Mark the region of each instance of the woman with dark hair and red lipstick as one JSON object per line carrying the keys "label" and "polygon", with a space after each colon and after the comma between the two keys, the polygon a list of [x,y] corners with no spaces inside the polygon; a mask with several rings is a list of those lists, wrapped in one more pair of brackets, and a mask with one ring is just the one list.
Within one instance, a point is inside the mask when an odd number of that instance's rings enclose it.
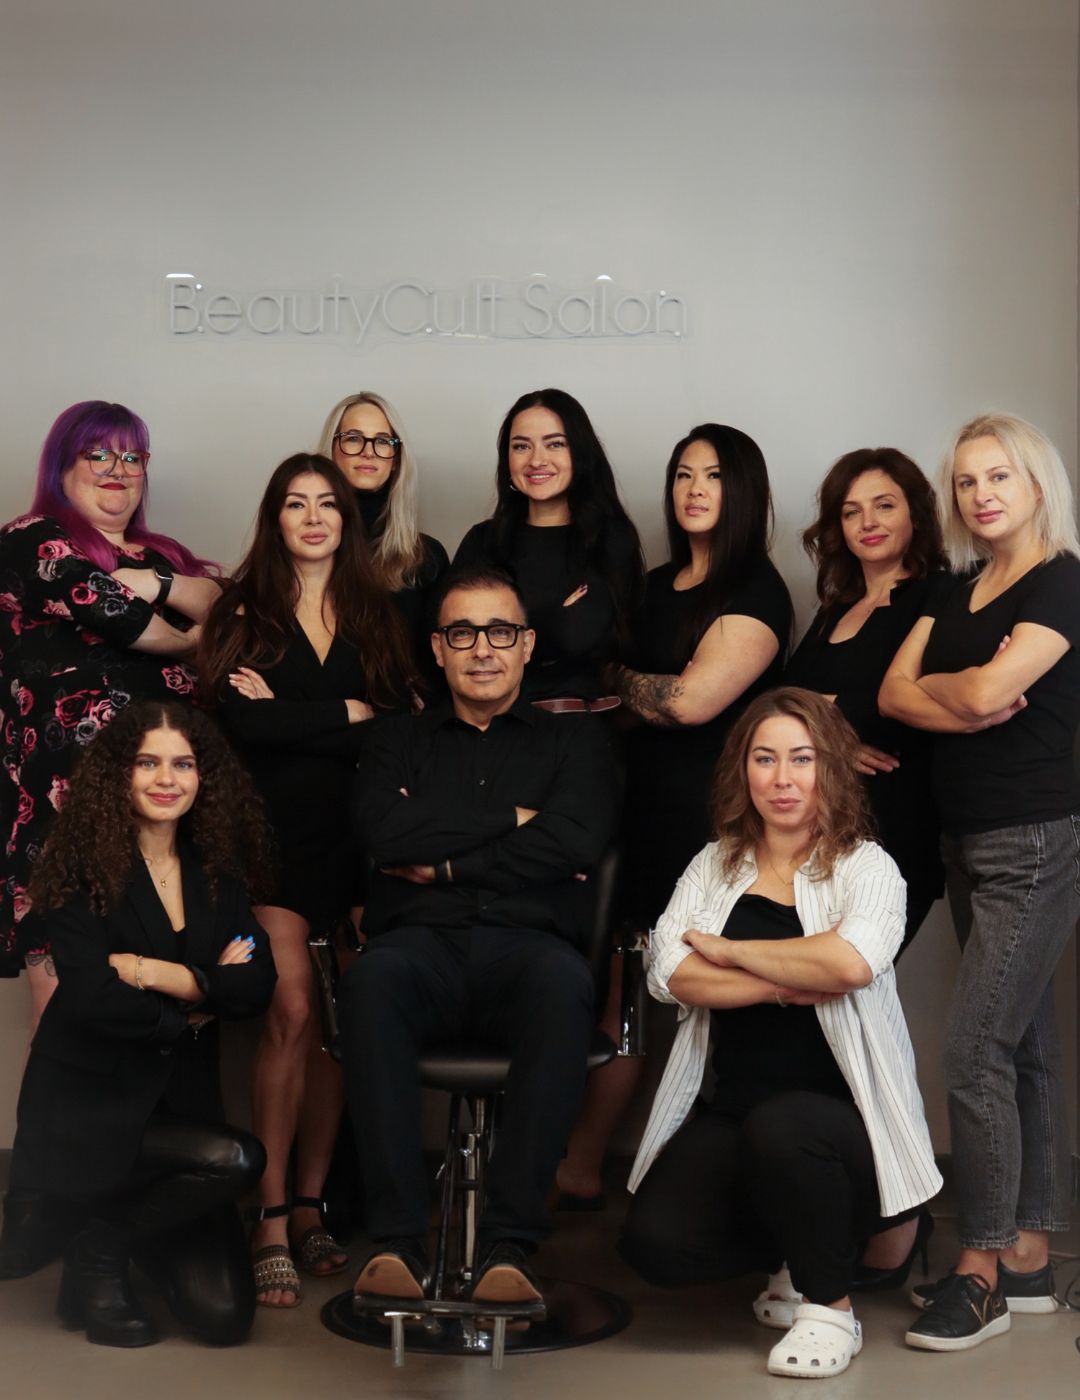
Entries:
{"label": "woman with dark hair and red lipstick", "polygon": [[9,522],[0,532],[0,609],[5,721],[0,779],[4,876],[0,892],[0,974],[14,976],[25,962],[36,1020],[55,987],[55,973],[40,922],[30,917],[27,890],[33,865],[65,793],[74,759],[105,723],[134,699],[191,696],[195,679],[184,663],[194,652],[199,626],[219,592],[214,565],[198,558],[175,540],[148,530],[145,520],[150,449],[147,425],[124,405],[91,400],[71,405],[54,422],[42,447],[35,493],[29,512]]}
{"label": "woman with dark hair and red lipstick", "polygon": [[879,714],[877,696],[888,667],[916,621],[928,611],[928,599],[946,583],[945,560],[934,489],[915,463],[896,448],[855,450],[842,456],[829,471],[820,488],[818,517],[802,536],[805,548],[818,565],[817,590],[820,608],[784,673],[785,683],[818,691],[834,699],[863,741],[857,758],[882,846],[893,856],[907,884],[907,920],[900,954],[917,932],[934,901],[944,893],[944,875],[939,849],[939,828],[930,784],[930,736]]}

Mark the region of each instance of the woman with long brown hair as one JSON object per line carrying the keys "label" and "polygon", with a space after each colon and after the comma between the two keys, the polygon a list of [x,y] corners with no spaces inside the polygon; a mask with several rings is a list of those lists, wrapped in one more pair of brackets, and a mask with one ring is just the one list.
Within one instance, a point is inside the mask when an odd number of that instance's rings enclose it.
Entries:
{"label": "woman with long brown hair", "polygon": [[832,698],[859,734],[861,744],[857,757],[880,842],[897,863],[907,885],[907,914],[902,953],[945,888],[936,811],[931,790],[929,736],[879,713],[877,698],[884,675],[911,629],[946,583],[945,557],[934,489],[913,460],[893,447],[859,449],[845,454],[830,468],[819,491],[817,519],[803,532],[804,548],[817,565],[818,612],[784,671],[784,683],[818,691]]}
{"label": "woman with long brown hair", "polygon": [[[350,835],[348,808],[361,724],[376,712],[408,704],[413,667],[400,618],[373,571],[351,488],[335,465],[324,457],[297,453],[274,470],[260,505],[252,545],[206,623],[199,655],[201,683],[246,762],[269,810],[277,847],[276,890],[258,912],[273,947],[279,981],[254,1064],[253,1123],[268,1152],[260,1193],[263,1208],[253,1236],[258,1299],[269,1306],[296,1306],[300,1282],[289,1250],[290,1234],[304,1267],[314,1274],[338,1272],[348,1260],[320,1223],[320,1201],[342,1107],[340,1074],[313,1037],[314,993],[306,943],[312,929],[332,926],[353,904],[357,857]],[[286,1206],[286,1167],[294,1136],[298,1142],[293,1210]]]}
{"label": "woman with long brown hair", "polygon": [[62,1323],[101,1345],[147,1346],[158,1338],[127,1277],[131,1258],[158,1284],[174,1315],[202,1340],[220,1345],[242,1341],[255,1317],[251,1269],[236,1202],[257,1180],[265,1158],[252,1134],[225,1125],[219,1082],[217,1020],[258,1016],[270,1001],[275,969],[266,936],[252,915],[250,899],[267,875],[268,834],[249,780],[210,718],[177,703],[146,701],[127,706],[87,747],[33,874],[30,892],[55,956],[60,984],[44,1011],[21,1088],[11,1190],[44,1193],[58,1216],[82,1220],[67,1249],[57,1308]]}
{"label": "woman with long brown hair", "polygon": [[[890,1229],[900,1250],[909,1249],[918,1207],[940,1188],[892,964],[903,931],[904,885],[890,856],[867,839],[871,824],[853,762],[859,739],[836,706],[812,691],[785,688],[761,695],[748,706],[729,734],[713,785],[715,840],[699,852],[680,879],[654,934],[649,980],[654,997],[680,1006],[682,1019],[629,1182],[636,1194],[621,1243],[625,1256],[647,1279],[666,1286],[725,1279],[766,1267],[774,1276],[753,1307],[759,1322],[787,1330],[767,1362],[773,1374],[809,1377],[840,1374],[863,1344],[848,1296],[861,1240]],[[715,1087],[711,1101],[694,1108],[711,1042]]]}

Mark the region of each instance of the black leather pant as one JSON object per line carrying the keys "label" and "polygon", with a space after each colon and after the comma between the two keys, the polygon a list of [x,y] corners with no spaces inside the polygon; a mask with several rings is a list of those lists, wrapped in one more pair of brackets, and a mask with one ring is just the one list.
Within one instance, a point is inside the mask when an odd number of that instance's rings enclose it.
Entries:
{"label": "black leather pant", "polygon": [[266,1163],[262,1143],[246,1131],[223,1125],[208,1125],[158,1114],[147,1125],[136,1161],[120,1192],[92,1203],[91,1218],[78,1240],[79,1247],[92,1254],[130,1258],[157,1283],[176,1318],[199,1339],[217,1345],[235,1344],[245,1338],[254,1320],[255,1296],[250,1256],[236,1203],[259,1179]]}

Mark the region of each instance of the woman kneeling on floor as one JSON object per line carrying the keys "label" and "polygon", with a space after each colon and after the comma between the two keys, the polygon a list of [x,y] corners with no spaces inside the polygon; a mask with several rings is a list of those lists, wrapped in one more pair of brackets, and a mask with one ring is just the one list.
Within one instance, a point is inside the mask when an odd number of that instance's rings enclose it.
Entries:
{"label": "woman kneeling on floor", "polygon": [[[872,1234],[904,1256],[913,1245],[918,1207],[940,1189],[892,964],[905,927],[905,886],[891,858],[872,841],[855,760],[859,740],[836,706],[816,693],[787,687],[764,694],[749,706],[728,737],[713,787],[716,839],[695,857],[678,884],[654,935],[649,987],[658,1000],[678,1003],[681,1022],[628,1185],[635,1194],[621,1244],[623,1255],[649,1281],[666,1286],[727,1279],[762,1268],[774,1274],[753,1307],[758,1321],[787,1331],[769,1355],[768,1370],[779,1375],[817,1377],[841,1373],[863,1345],[849,1296],[862,1244]],[[694,1106],[710,1050],[716,1083],[712,1101]]]}
{"label": "woman kneeling on floor", "polygon": [[130,1259],[159,1286],[174,1315],[201,1340],[217,1344],[239,1343],[251,1328],[256,1303],[250,1261],[235,1201],[260,1178],[266,1155],[253,1135],[226,1125],[218,1083],[217,1018],[245,1018],[266,1010],[276,978],[267,938],[251,914],[249,892],[266,865],[268,837],[251,784],[211,720],[176,703],[141,702],[123,710],[87,749],[32,876],[31,896],[53,948],[59,981],[35,1035],[21,1091],[12,1165],[12,1189],[32,1187],[61,1202],[77,1203],[86,1223],[67,1248],[58,1304],[60,1322],[100,1344],[133,1348],[157,1341],[157,1332],[127,1281]]}

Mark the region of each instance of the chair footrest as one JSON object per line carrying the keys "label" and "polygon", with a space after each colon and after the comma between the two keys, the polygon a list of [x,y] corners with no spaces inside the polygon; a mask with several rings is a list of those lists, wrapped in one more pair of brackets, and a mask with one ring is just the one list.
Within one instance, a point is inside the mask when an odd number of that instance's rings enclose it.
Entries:
{"label": "chair footrest", "polygon": [[532,1302],[502,1303],[489,1301],[475,1302],[452,1299],[422,1299],[416,1300],[369,1294],[354,1294],[352,1308],[355,1315],[400,1316],[406,1318],[442,1317],[463,1319],[476,1317],[543,1322],[547,1315],[546,1304],[541,1300]]}

